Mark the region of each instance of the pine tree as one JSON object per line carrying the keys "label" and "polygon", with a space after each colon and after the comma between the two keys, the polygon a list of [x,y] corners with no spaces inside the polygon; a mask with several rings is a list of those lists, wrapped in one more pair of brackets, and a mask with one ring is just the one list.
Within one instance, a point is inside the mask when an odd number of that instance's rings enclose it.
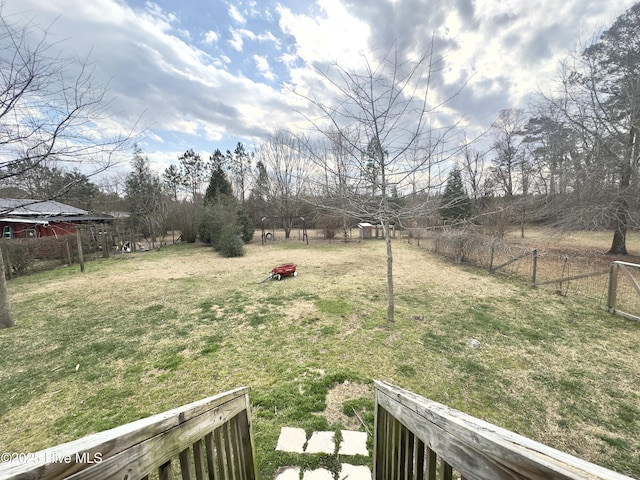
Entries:
{"label": "pine tree", "polygon": [[464,187],[462,179],[460,168],[455,168],[449,175],[439,210],[439,214],[447,224],[454,224],[462,221],[470,217],[472,209],[471,201]]}
{"label": "pine tree", "polygon": [[214,201],[222,195],[229,197],[233,197],[232,187],[223,169],[224,163],[224,156],[220,150],[216,149],[214,153],[210,158],[212,165],[212,171],[208,187],[205,193],[205,203],[209,203]]}

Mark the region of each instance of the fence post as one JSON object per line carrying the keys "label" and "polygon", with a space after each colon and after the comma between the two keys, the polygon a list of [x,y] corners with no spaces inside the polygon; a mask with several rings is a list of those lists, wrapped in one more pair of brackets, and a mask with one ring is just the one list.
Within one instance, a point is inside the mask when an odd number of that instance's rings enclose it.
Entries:
{"label": "fence post", "polygon": [[537,269],[538,252],[535,248],[532,252],[532,257],[533,261],[532,268],[532,281],[531,279],[532,286],[535,286],[536,281]]}
{"label": "fence post", "polygon": [[80,264],[80,268],[81,272],[84,272],[85,270],[84,260],[83,255],[83,251],[81,235],[79,227],[76,227],[77,251],[78,249],[78,259]]}
{"label": "fence post", "polygon": [[616,262],[612,262],[610,271],[608,288],[607,311],[610,313],[615,313],[617,290],[617,284],[618,270],[619,268]]}

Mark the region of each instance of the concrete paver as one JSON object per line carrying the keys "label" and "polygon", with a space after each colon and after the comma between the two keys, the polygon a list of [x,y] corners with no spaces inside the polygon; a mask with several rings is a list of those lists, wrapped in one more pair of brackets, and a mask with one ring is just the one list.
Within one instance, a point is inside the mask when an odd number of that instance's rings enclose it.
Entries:
{"label": "concrete paver", "polygon": [[289,452],[300,453],[304,452],[303,448],[306,441],[306,433],[304,429],[300,428],[282,427],[276,448],[278,450]]}
{"label": "concrete paver", "polygon": [[328,431],[321,431],[319,432],[313,432],[311,438],[309,439],[305,453],[324,453],[333,454],[335,450],[334,436],[334,432]]}
{"label": "concrete paver", "polygon": [[300,480],[300,467],[288,467],[280,472],[273,480]]}
{"label": "concrete paver", "polygon": [[333,480],[333,476],[331,472],[325,469],[321,468],[314,470],[309,470],[305,471],[303,476],[303,480]]}
{"label": "concrete paver", "polygon": [[368,466],[356,466],[344,463],[341,466],[341,471],[338,477],[341,480],[372,480],[372,474]]}
{"label": "concrete paver", "polygon": [[363,432],[346,430],[341,430],[342,439],[340,445],[338,453],[342,455],[360,455],[367,456],[369,455],[366,444],[367,440],[367,433]]}
{"label": "concrete paver", "polygon": [[[317,453],[334,454],[336,447],[333,431],[323,431],[313,432],[307,443],[305,430],[300,428],[282,427],[276,450],[299,453]],[[364,432],[348,430],[341,430],[341,439],[338,454],[343,455],[369,455],[366,444],[368,435]],[[372,475],[368,466],[354,465],[342,462],[340,473],[337,477],[341,480],[372,480]],[[331,472],[323,468],[312,470],[303,471],[303,480],[334,480]],[[302,468],[298,467],[286,467],[275,476],[274,480],[299,480]]]}

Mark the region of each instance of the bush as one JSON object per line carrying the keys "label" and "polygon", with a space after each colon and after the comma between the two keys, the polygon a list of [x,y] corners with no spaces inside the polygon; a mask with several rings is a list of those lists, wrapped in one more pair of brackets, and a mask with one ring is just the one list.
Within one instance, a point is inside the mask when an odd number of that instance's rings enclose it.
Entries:
{"label": "bush", "polygon": [[218,238],[217,242],[214,247],[223,257],[237,257],[244,256],[245,253],[243,243],[239,235],[231,227],[222,231]]}
{"label": "bush", "polygon": [[253,238],[255,230],[255,227],[251,219],[248,214],[243,208],[238,211],[238,224],[241,230],[241,238],[244,243],[250,242]]}
{"label": "bush", "polygon": [[196,228],[196,207],[191,203],[184,201],[183,202],[176,204],[174,208],[174,213],[176,216],[175,221],[175,225],[181,232],[183,241],[190,243],[194,243],[196,239],[196,234],[200,235],[200,230]]}
{"label": "bush", "polygon": [[[249,229],[241,224],[241,215],[237,205],[234,199],[227,197],[220,197],[214,202],[207,204],[202,211],[198,225],[198,236],[202,242],[212,245],[217,252],[226,257],[235,257],[244,255],[243,238],[249,234]],[[249,235],[253,236],[253,231],[251,230]]]}

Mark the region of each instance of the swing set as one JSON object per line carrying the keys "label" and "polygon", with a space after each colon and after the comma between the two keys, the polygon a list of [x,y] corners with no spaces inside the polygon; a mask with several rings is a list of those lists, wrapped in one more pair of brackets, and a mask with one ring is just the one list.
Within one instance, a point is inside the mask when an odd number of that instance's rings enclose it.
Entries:
{"label": "swing set", "polygon": [[[308,237],[305,217],[281,216],[277,216],[265,217],[267,216],[261,218],[262,230],[262,245],[264,245],[270,240],[275,240],[275,227],[278,222],[284,225],[288,224],[293,225],[297,223],[298,233],[298,239],[308,244]],[[270,222],[270,232],[268,226]],[[294,225],[291,229],[292,231],[295,227]]]}

